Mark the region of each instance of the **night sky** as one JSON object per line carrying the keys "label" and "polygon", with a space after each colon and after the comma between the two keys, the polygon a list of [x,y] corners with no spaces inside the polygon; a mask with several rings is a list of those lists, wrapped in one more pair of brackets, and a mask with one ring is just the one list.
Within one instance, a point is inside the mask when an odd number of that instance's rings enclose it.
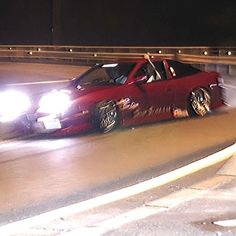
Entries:
{"label": "night sky", "polygon": [[203,46],[236,46],[236,33],[235,29],[236,21],[236,0],[215,1],[165,0],[123,0],[115,1],[101,0],[97,1],[85,0],[1,0],[0,6],[0,44],[49,44],[72,45],[100,45],[133,46]]}

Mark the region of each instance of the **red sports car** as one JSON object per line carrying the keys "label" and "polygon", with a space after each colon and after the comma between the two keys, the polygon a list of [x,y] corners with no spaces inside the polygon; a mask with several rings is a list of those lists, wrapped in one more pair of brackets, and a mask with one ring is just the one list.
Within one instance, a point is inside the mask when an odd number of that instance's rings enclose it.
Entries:
{"label": "red sports car", "polygon": [[5,122],[14,121],[18,128],[23,130],[27,130],[38,133],[48,133],[65,134],[78,132],[92,129],[96,129],[105,132],[111,131],[118,126],[130,126],[167,119],[188,117],[192,115],[204,116],[211,111],[223,105],[219,81],[220,75],[216,72],[208,72],[202,71],[190,65],[181,63],[173,60],[153,59],[141,59],[133,60],[121,61],[96,65],[80,76],[72,80],[69,86],[64,89],[45,94],[30,101],[25,95],[20,93],[16,95],[5,92],[0,95],[0,101],[6,101],[8,96],[17,96],[17,105],[15,101],[11,106],[4,107],[5,102],[0,102],[0,121]]}

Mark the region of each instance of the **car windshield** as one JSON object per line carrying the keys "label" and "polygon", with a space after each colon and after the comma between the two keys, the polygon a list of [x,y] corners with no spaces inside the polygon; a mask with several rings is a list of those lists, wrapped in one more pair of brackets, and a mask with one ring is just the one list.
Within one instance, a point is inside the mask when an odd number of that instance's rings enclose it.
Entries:
{"label": "car windshield", "polygon": [[75,86],[80,87],[86,86],[97,85],[112,84],[110,83],[117,84],[124,84],[126,81],[130,72],[131,72],[134,67],[135,63],[126,63],[122,63],[104,64],[100,64],[95,66],[87,72],[80,77],[76,79]]}

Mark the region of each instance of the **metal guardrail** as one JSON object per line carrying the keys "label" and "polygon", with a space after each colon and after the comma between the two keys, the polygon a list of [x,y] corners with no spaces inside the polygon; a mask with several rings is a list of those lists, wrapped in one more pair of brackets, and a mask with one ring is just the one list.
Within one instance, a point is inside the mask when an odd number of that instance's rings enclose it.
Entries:
{"label": "metal guardrail", "polygon": [[111,61],[119,59],[135,58],[143,58],[144,54],[148,53],[152,57],[173,59],[177,59],[182,62],[198,64],[213,64],[232,65],[236,65],[236,47],[120,47],[98,46],[63,46],[41,45],[0,45],[0,61],[24,61],[33,62],[37,61],[41,62],[64,63],[79,63],[88,64],[103,61]]}

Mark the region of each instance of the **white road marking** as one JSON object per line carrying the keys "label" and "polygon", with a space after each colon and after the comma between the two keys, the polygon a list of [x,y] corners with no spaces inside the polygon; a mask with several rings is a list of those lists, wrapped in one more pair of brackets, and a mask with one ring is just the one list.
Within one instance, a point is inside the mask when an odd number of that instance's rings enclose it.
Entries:
{"label": "white road marking", "polygon": [[51,81],[41,81],[35,82],[19,83],[7,84],[7,86],[19,86],[30,85],[45,84],[60,83],[69,82],[70,80],[56,80]]}
{"label": "white road marking", "polygon": [[161,186],[168,183],[205,168],[225,160],[233,156],[236,152],[236,144],[234,144],[214,154],[208,156],[202,159],[157,177],[119,190],[78,203],[65,207],[61,208],[26,219],[11,223],[0,227],[0,235],[9,235],[9,233],[22,232],[28,228],[34,225],[38,225],[48,223],[53,220],[58,219],[61,217],[65,217],[85,211],[91,209],[111,203],[130,197]]}
{"label": "white road marking", "polygon": [[224,84],[220,86],[224,89],[233,88],[231,89],[236,89],[236,85],[228,84]]}
{"label": "white road marking", "polygon": [[236,227],[236,219],[231,219],[233,220],[226,220],[212,222],[216,225],[217,225],[225,227]]}

